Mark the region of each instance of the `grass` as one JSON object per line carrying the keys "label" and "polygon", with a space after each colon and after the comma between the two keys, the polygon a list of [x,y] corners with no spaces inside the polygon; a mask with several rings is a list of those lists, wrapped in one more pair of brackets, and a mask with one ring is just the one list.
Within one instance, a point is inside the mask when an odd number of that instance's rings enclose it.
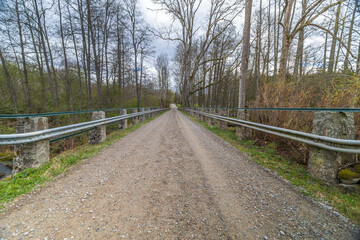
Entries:
{"label": "grass", "polygon": [[9,177],[1,181],[0,182],[0,209],[4,209],[9,202],[19,196],[32,191],[42,186],[47,182],[52,181],[57,176],[68,171],[72,167],[79,164],[89,158],[95,155],[125,136],[141,127],[145,124],[161,115],[160,114],[141,123],[129,126],[125,131],[115,131],[108,135],[105,142],[95,145],[85,144],[64,152],[51,159],[50,162],[36,169],[32,168],[27,169],[19,173],[14,177]]}
{"label": "grass", "polygon": [[316,200],[323,201],[354,222],[355,224],[360,225],[360,195],[356,193],[350,193],[339,187],[326,185],[325,182],[312,178],[308,173],[305,166],[285,158],[278,154],[276,148],[277,148],[276,144],[271,143],[265,146],[259,146],[250,140],[239,140],[236,135],[235,128],[230,128],[227,130],[222,130],[214,126],[209,125],[205,122],[200,121],[196,118],[192,117],[185,113],[188,116],[193,120],[225,140],[243,152],[248,154],[256,163],[274,171],[283,178],[287,180],[298,188],[304,194],[311,197]]}

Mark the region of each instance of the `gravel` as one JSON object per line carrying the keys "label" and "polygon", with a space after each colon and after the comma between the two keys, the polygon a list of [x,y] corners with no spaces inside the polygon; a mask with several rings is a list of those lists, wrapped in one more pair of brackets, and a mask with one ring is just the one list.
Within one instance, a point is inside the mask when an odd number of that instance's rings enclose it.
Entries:
{"label": "gravel", "polygon": [[173,109],[120,140],[94,157],[76,167],[39,190],[18,199],[0,217],[0,239],[184,239],[360,239],[360,231],[345,218],[331,209],[313,201],[301,193],[288,183],[250,160],[248,156],[242,153],[220,138],[192,121],[175,109]]}

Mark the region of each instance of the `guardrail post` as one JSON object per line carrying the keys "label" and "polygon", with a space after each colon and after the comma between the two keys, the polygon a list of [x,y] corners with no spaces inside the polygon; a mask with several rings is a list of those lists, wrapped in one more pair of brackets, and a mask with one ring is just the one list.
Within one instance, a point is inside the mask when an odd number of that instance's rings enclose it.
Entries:
{"label": "guardrail post", "polygon": [[[138,124],[139,120],[139,117],[137,116],[133,117],[132,120],[134,125]],[[138,109],[132,109],[132,113],[138,113]]]}
{"label": "guardrail post", "polygon": [[[14,153],[15,151],[15,157],[13,161],[13,175],[27,168],[35,168],[39,167],[50,160],[50,152],[49,139],[39,141],[30,143],[22,144],[15,146]],[[17,119],[16,133],[25,133],[43,130],[48,129],[48,117],[32,117],[30,118],[21,118]]]}
{"label": "guardrail post", "polygon": [[[326,182],[336,184],[337,182],[337,176],[339,169],[346,164],[354,162],[354,155],[350,154],[335,152],[322,149],[315,147],[310,147],[310,154],[308,164],[308,172],[315,178],[325,180]],[[314,134],[326,136],[333,138],[346,139],[355,139],[354,115],[353,113],[335,112],[314,112],[312,133]]]}
{"label": "guardrail post", "polygon": [[[106,139],[106,125],[100,125],[102,126],[98,126],[94,129],[89,131],[89,143],[92,144],[97,144],[105,141]],[[92,113],[92,119],[93,121],[96,120],[104,119],[105,117],[105,112],[103,111],[97,111]]]}
{"label": "guardrail post", "polygon": [[[120,121],[119,120],[118,126],[119,130],[125,130],[127,127],[127,119],[125,119]],[[120,111],[120,115],[127,115],[127,110],[125,109],[121,109]]]}
{"label": "guardrail post", "polygon": [[[227,128],[227,123],[223,121],[219,120],[218,119],[217,125],[218,123],[218,128],[223,129],[221,130],[226,130]],[[226,111],[222,109],[218,109],[218,115],[225,116],[226,116]]]}
{"label": "guardrail post", "polygon": [[[146,121],[145,120],[145,115],[141,115],[139,116],[140,122]],[[140,112],[144,112],[146,110],[144,108],[140,108]]]}
{"label": "guardrail post", "polygon": [[[250,134],[251,130],[249,128],[237,125],[236,128],[236,134],[239,139],[246,139],[250,137]],[[237,111],[237,117],[240,121],[241,120],[247,121],[248,119],[248,114],[246,110],[242,109]]]}

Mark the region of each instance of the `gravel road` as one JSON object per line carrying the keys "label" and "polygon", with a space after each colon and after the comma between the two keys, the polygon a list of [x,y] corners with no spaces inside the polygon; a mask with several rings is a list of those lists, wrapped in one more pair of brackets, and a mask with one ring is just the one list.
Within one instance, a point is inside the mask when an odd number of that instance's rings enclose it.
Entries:
{"label": "gravel road", "polygon": [[0,238],[11,239],[242,239],[360,239],[359,230],[344,218],[329,208],[313,201],[296,190],[289,184],[253,162],[245,155],[218,137],[189,119],[177,110],[173,109],[125,137],[96,156],[77,166],[42,189],[18,199],[13,206],[0,216]]}

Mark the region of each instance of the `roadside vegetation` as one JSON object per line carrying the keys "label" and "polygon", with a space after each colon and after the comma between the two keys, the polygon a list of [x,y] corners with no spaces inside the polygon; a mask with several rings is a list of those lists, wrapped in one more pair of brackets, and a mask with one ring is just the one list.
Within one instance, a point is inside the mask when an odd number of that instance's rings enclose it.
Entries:
{"label": "roadside vegetation", "polygon": [[243,152],[249,155],[253,161],[271,170],[295,186],[304,194],[318,201],[324,202],[332,207],[337,211],[353,221],[355,224],[360,225],[360,195],[356,193],[351,193],[341,188],[325,184],[325,182],[312,178],[308,173],[305,165],[301,164],[296,161],[294,161],[289,157],[285,157],[280,154],[276,143],[271,143],[263,145],[259,145],[252,140],[239,140],[236,135],[235,128],[229,128],[226,130],[222,130],[215,126],[211,126],[207,122],[203,122],[185,113],[188,116],[193,120],[225,140]]}
{"label": "roadside vegetation", "polygon": [[19,173],[14,177],[9,177],[1,181],[0,182],[0,211],[6,207],[9,202],[19,196],[32,191],[43,186],[48,182],[53,180],[61,174],[65,173],[73,167],[79,164],[100,152],[102,150],[113,144],[120,139],[161,115],[160,114],[141,123],[129,126],[126,130],[118,131],[114,131],[109,135],[107,137],[105,142],[95,145],[86,144],[88,136],[86,133],[79,136],[83,139],[83,144],[73,149],[65,151],[58,155],[51,158],[50,162],[36,169],[32,168],[27,169]]}

